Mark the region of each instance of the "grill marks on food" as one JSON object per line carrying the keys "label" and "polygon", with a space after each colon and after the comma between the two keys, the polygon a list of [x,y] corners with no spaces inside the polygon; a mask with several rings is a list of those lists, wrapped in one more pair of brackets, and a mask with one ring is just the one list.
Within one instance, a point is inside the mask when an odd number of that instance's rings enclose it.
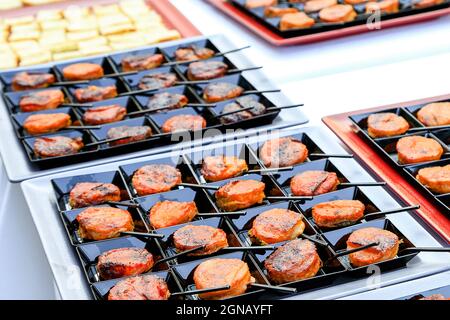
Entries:
{"label": "grill marks on food", "polygon": [[12,82],[12,89],[15,91],[19,91],[36,89],[45,88],[54,83],[55,83],[55,75],[47,73],[31,72],[19,72],[13,77]]}
{"label": "grill marks on food", "polygon": [[90,108],[85,112],[83,116],[83,120],[86,124],[93,125],[98,125],[110,123],[119,121],[123,120],[127,113],[127,109],[119,105],[115,104],[115,105],[100,106],[98,107]]}
{"label": "grill marks on food", "polygon": [[183,61],[202,60],[210,58],[214,56],[215,52],[212,50],[208,48],[201,48],[197,46],[193,45],[189,45],[191,46],[182,47],[178,48],[175,52],[175,57],[176,61]]}
{"label": "grill marks on food", "polygon": [[162,278],[152,275],[143,275],[125,279],[120,281],[109,291],[108,300],[167,300],[170,296],[168,285]]}
{"label": "grill marks on food", "polygon": [[141,141],[150,138],[152,135],[152,129],[148,126],[118,126],[120,127],[115,127],[108,130],[107,135],[107,139],[114,139],[123,137],[124,139],[119,140],[111,142],[110,143],[111,146],[114,146],[128,144],[134,142]]}
{"label": "grill marks on food", "polygon": [[161,128],[164,133],[172,133],[186,131],[195,131],[200,130],[206,127],[207,123],[205,119],[199,115],[181,114],[183,115],[177,115],[170,118],[164,122]]}
{"label": "grill marks on food", "polygon": [[[185,95],[179,94],[175,94],[167,92],[162,93],[158,93],[152,96],[149,100],[147,105],[147,109],[151,110],[155,110],[158,112],[164,112],[169,110],[182,108],[188,104],[188,99]],[[164,107],[164,110],[158,110]]]}
{"label": "grill marks on food", "polygon": [[110,201],[116,201],[116,202],[121,200],[121,193],[119,188],[113,184],[107,183],[85,182],[77,183],[70,192],[69,199],[69,203],[72,208],[79,208],[88,206],[101,204]]}
{"label": "grill marks on food", "polygon": [[221,187],[215,194],[218,206],[222,209],[226,211],[233,211],[248,208],[254,205],[263,203],[265,196],[264,192],[265,188],[265,184],[262,182],[254,180],[236,180],[228,183]]}
{"label": "grill marks on food", "polygon": [[257,101],[251,96],[247,96],[236,99],[236,102],[231,103],[226,105],[221,113],[225,113],[245,108],[252,107],[252,109],[229,115],[220,118],[221,123],[226,124],[250,119],[256,116],[263,115],[266,111],[266,107],[262,104]]}
{"label": "grill marks on food", "polygon": [[172,73],[154,73],[152,74],[148,74],[143,76],[140,80],[138,85],[139,89],[146,90],[156,90],[158,89],[170,87],[174,85],[177,81],[178,80],[176,74]]}
{"label": "grill marks on food", "polygon": [[174,167],[169,165],[159,164],[153,165],[147,165],[137,170],[134,174],[132,180],[132,184],[139,196],[143,196],[168,191],[182,182],[181,177],[181,173],[178,169]]}
{"label": "grill marks on food", "polygon": [[192,81],[204,80],[208,80],[217,78],[222,77],[226,74],[228,70],[228,66],[226,63],[219,61],[200,61],[198,62],[194,62],[189,65],[187,73],[188,79]]}
{"label": "grill marks on food", "polygon": [[30,112],[43,110],[54,109],[63,104],[65,99],[64,94],[61,90],[57,89],[52,90],[50,89],[48,90],[39,91],[35,92],[31,92],[21,97],[19,103],[20,110],[23,112]]}
{"label": "grill marks on food", "polygon": [[209,103],[214,103],[235,98],[241,96],[244,91],[244,89],[238,85],[230,83],[224,82],[214,82],[216,83],[211,83],[206,86],[203,92],[203,98]]}
{"label": "grill marks on food", "polygon": [[79,152],[84,146],[83,141],[81,137],[73,138],[62,136],[55,136],[51,137],[40,137],[35,140],[33,149],[36,156],[44,158],[63,156],[75,154]]}
{"label": "grill marks on food", "polygon": [[313,196],[331,192],[336,190],[339,184],[339,180],[336,173],[332,172],[322,171],[306,171],[296,175],[291,179],[290,184],[291,191],[293,195],[298,196]]}
{"label": "grill marks on food", "polygon": [[308,155],[308,150],[306,146],[301,142],[290,137],[284,137],[271,140],[265,142],[260,151],[260,156],[265,166],[274,168],[278,167],[282,167],[291,166],[303,162],[307,159]]}
{"label": "grill marks on food", "polygon": [[89,102],[93,102],[100,101],[108,99],[112,99],[118,95],[116,85],[106,86],[98,86],[92,85],[85,88],[79,88],[75,90],[74,94],[77,101],[82,103]]}
{"label": "grill marks on food", "polygon": [[165,60],[163,54],[151,54],[147,55],[132,55],[124,57],[121,62],[122,69],[124,72],[135,71],[140,71],[147,70],[159,67]]}
{"label": "grill marks on food", "polygon": [[196,248],[200,246],[205,246],[205,248],[191,253],[188,255],[195,256],[210,255],[228,246],[227,236],[225,232],[221,229],[208,226],[201,226],[187,225],[177,230],[173,235],[173,242],[178,251],[184,251]]}
{"label": "grill marks on food", "polygon": [[365,205],[361,201],[357,200],[336,200],[334,201],[326,202],[315,205],[312,209],[312,216],[316,224],[320,227],[331,228],[344,226],[353,224],[363,218],[365,210]]}
{"label": "grill marks on food", "polygon": [[227,179],[235,177],[240,175],[248,171],[248,167],[246,161],[233,156],[219,155],[221,156],[209,156],[204,158],[202,164],[201,173],[206,180],[213,182]]}

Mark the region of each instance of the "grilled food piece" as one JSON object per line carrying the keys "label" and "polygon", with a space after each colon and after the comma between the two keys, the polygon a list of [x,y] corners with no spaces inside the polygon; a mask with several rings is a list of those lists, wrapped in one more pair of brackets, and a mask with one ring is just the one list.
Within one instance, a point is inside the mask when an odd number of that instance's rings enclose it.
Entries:
{"label": "grilled food piece", "polygon": [[250,96],[245,96],[240,98],[236,99],[236,102],[233,102],[224,106],[223,113],[225,113],[241,109],[243,108],[252,107],[252,109],[236,113],[221,117],[220,118],[221,123],[226,124],[233,123],[253,118],[253,117],[261,115],[266,112],[266,107]]}
{"label": "grilled food piece", "polygon": [[70,155],[78,153],[84,146],[83,141],[81,137],[73,138],[62,136],[55,136],[51,137],[40,137],[35,140],[33,149],[35,154],[40,157],[45,158],[55,157],[62,156]]}
{"label": "grilled food piece", "polygon": [[[158,93],[152,96],[149,100],[147,105],[147,109],[151,110],[155,110],[157,112],[165,112],[169,110],[182,108],[188,104],[188,99],[185,95],[181,94],[177,94],[166,92]],[[164,107],[166,109],[160,109]]]}
{"label": "grilled food piece", "polygon": [[214,56],[215,55],[214,51],[208,48],[200,48],[194,45],[190,45],[192,46],[181,47],[177,49],[175,53],[175,57],[176,61],[184,61],[201,60],[208,59]]}
{"label": "grilled food piece", "polygon": [[75,90],[75,97],[77,101],[82,103],[89,102],[94,102],[114,98],[118,95],[117,88],[114,84],[110,86],[106,86],[102,87],[96,86],[89,86],[85,88],[79,88]]}
{"label": "grilled food piece", "polygon": [[187,114],[185,115],[180,115],[174,116],[165,121],[161,129],[165,133],[171,133],[183,131],[193,131],[200,130],[206,127],[207,124],[205,119],[199,115],[191,115]]}
{"label": "grilled food piece", "polygon": [[398,140],[396,147],[398,154],[398,161],[402,164],[407,164],[418,163],[436,160],[439,160],[444,152],[443,148],[437,141],[433,139],[420,136],[407,136],[409,137],[404,137]]}
{"label": "grilled food piece", "polygon": [[163,54],[151,54],[147,55],[132,55],[124,57],[121,62],[122,69],[124,72],[135,71],[140,71],[152,69],[159,67],[165,60]]}
{"label": "grilled food piece", "polygon": [[324,8],[325,9],[320,10],[319,15],[320,19],[324,22],[336,23],[341,22],[348,22],[352,21],[356,18],[357,14],[354,9],[352,5],[342,4],[337,4],[332,6]]}
{"label": "grilled food piece", "polygon": [[308,155],[308,150],[306,146],[301,142],[290,137],[284,137],[271,140],[265,142],[260,151],[260,157],[263,162],[265,166],[273,168],[291,166],[296,164],[303,163],[307,159]]}
{"label": "grilled food piece", "polygon": [[28,133],[33,135],[40,134],[55,132],[66,127],[70,126],[72,122],[71,118],[68,114],[62,113],[53,113],[51,114],[34,114],[28,117],[23,123],[23,127]]}
{"label": "grilled food piece", "polygon": [[387,260],[393,259],[398,253],[400,241],[397,235],[389,231],[372,227],[365,228],[354,231],[349,237],[347,241],[347,250],[355,249],[372,243],[378,243],[378,245],[364,250],[353,253],[348,256],[351,264],[356,267],[360,267]]}
{"label": "grilled food piece", "polygon": [[244,92],[243,88],[237,85],[229,83],[223,82],[212,83],[207,85],[204,90],[203,95],[204,100],[209,103],[214,103],[235,98],[240,96]]}
{"label": "grilled food piece", "polygon": [[64,79],[71,81],[86,80],[98,79],[104,76],[104,71],[101,65],[90,63],[77,63],[68,66],[63,69],[63,73]]}
{"label": "grilled food piece", "polygon": [[307,13],[311,13],[318,12],[323,9],[337,4],[337,0],[309,0],[311,1],[307,1],[304,6],[304,11]]}
{"label": "grilled food piece", "polygon": [[189,65],[187,73],[188,79],[192,81],[201,80],[208,80],[222,77],[227,74],[228,69],[228,65],[223,62],[219,61],[200,61],[196,62],[193,62]]}
{"label": "grilled food piece", "polygon": [[114,139],[123,137],[124,139],[119,140],[108,143],[112,146],[115,146],[127,144],[134,142],[141,141],[150,138],[152,135],[152,129],[148,126],[118,126],[120,127],[115,127],[108,130],[107,135],[107,139]]}
{"label": "grilled food piece", "polygon": [[226,211],[233,211],[241,209],[248,208],[254,205],[262,203],[265,197],[264,191],[265,189],[265,184],[262,182],[254,180],[236,180],[228,183],[221,187],[215,194],[218,206],[222,209]]}
{"label": "grilled food piece", "polygon": [[353,224],[360,220],[364,216],[365,206],[361,201],[355,200],[336,200],[334,201],[326,202],[315,205],[312,209],[312,216],[315,222],[319,227],[332,228],[345,226]]}
{"label": "grilled food piece", "polygon": [[148,74],[143,76],[140,80],[138,86],[139,89],[146,90],[156,90],[158,89],[170,87],[175,85],[178,79],[177,78],[176,74],[172,73],[154,73],[152,74]]}
{"label": "grilled food piece", "polygon": [[206,180],[212,182],[223,180],[235,177],[240,175],[248,171],[248,167],[246,161],[233,156],[219,155],[221,156],[209,156],[204,159],[202,164],[201,173]]}
{"label": "grilled food piece", "polygon": [[153,275],[143,275],[139,276],[133,277],[119,281],[110,291],[108,295],[108,300],[168,300],[170,296],[170,292],[167,283],[163,279]]}
{"label": "grilled food piece", "polygon": [[354,5],[366,3],[370,0],[344,0],[344,2],[345,4]]}
{"label": "grilled food piece", "polygon": [[265,260],[264,265],[272,282],[280,284],[297,281],[313,277],[318,273],[322,265],[322,262],[317,252],[315,245],[311,241],[307,240],[296,239],[281,246],[275,251]]}
{"label": "grilled food piece", "polygon": [[387,13],[395,13],[399,11],[399,0],[381,0],[383,1],[375,2],[370,2],[366,4],[366,13],[371,14],[376,12]]}
{"label": "grilled food piece", "polygon": [[181,173],[178,169],[170,165],[158,164],[148,165],[142,167],[135,172],[132,179],[132,184],[139,196],[143,196],[158,193],[169,191],[176,186],[182,182],[181,177]]}
{"label": "grilled food piece", "polygon": [[69,203],[72,208],[80,208],[88,206],[101,204],[110,201],[116,202],[121,200],[121,193],[119,188],[113,184],[107,183],[83,182],[81,183],[77,183],[74,187],[70,192],[69,199]]}
{"label": "grilled food piece", "polygon": [[64,94],[61,90],[56,89],[52,90],[46,90],[34,92],[31,92],[21,97],[20,100],[19,105],[21,112],[31,112],[51,109],[55,109],[62,104],[63,104],[65,99]]}
{"label": "grilled food piece", "polygon": [[106,280],[138,275],[146,272],[153,267],[154,263],[153,255],[143,248],[137,248],[131,247],[129,248],[120,248],[107,251],[101,254],[98,258],[97,269],[101,279]]}
{"label": "grilled food piece", "polygon": [[286,14],[291,13],[295,13],[299,12],[299,9],[294,7],[283,7],[271,6],[267,6],[264,11],[264,15],[268,18],[275,18],[284,16]]}
{"label": "grilled food piece", "polygon": [[271,244],[285,241],[295,239],[302,234],[305,228],[305,224],[302,220],[302,216],[298,213],[287,209],[276,208],[264,212],[258,215],[253,222],[252,227],[249,231],[249,235],[255,243],[264,245],[267,244]]}
{"label": "grilled food piece", "polygon": [[149,217],[150,223],[153,228],[157,229],[164,228],[172,226],[189,222],[194,219],[198,212],[195,202],[162,201],[155,204],[151,209],[149,213]]}
{"label": "grilled food piece", "polygon": [[426,126],[433,126],[450,125],[450,102],[443,102],[439,103],[434,103],[428,104],[419,110],[417,114],[417,117],[421,123],[422,123]]}
{"label": "grilled food piece", "polygon": [[294,29],[301,29],[308,28],[314,25],[315,24],[315,20],[303,12],[298,12],[296,13],[289,13],[282,16],[280,22],[280,30],[284,31]]}
{"label": "grilled food piece", "polygon": [[335,191],[340,183],[336,173],[332,172],[322,171],[306,171],[296,175],[291,179],[290,184],[291,191],[293,195],[298,196],[314,196],[330,192]]}
{"label": "grilled food piece", "polygon": [[400,135],[406,132],[410,127],[409,123],[402,117],[397,115],[394,113],[376,113],[369,116],[367,122],[369,135],[373,138],[378,138],[392,136]]}
{"label": "grilled food piece", "polygon": [[19,72],[13,77],[12,82],[12,89],[15,91],[19,91],[36,89],[45,88],[54,83],[55,83],[55,75],[47,73],[31,72]]}
{"label": "grilled food piece", "polygon": [[437,166],[420,169],[417,174],[416,179],[432,191],[436,193],[441,194],[450,193],[450,164],[443,166]]}
{"label": "grilled food piece", "polygon": [[94,125],[98,125],[110,123],[119,121],[123,120],[127,113],[127,109],[117,104],[115,105],[100,106],[98,107],[90,108],[85,112],[83,116],[83,120],[85,124]]}
{"label": "grilled food piece", "polygon": [[419,9],[424,8],[430,7],[436,5],[442,4],[445,1],[443,0],[420,0],[418,1],[414,1],[413,4],[413,8]]}
{"label": "grilled food piece", "polygon": [[238,259],[221,259],[217,258],[205,261],[198,265],[194,272],[193,280],[197,289],[203,289],[212,288],[229,285],[230,289],[211,292],[209,293],[200,294],[199,297],[206,300],[218,300],[240,295],[244,293],[247,289],[248,285],[255,282],[255,279],[251,276],[248,264]]}
{"label": "grilled food piece", "polygon": [[226,234],[223,230],[209,226],[201,226],[187,225],[177,230],[173,235],[173,242],[176,248],[180,252],[196,248],[203,245],[206,248],[189,253],[190,256],[199,256],[212,254],[228,246],[228,243]]}
{"label": "grilled food piece", "polygon": [[274,6],[275,5],[278,3],[278,0],[248,0],[245,2],[245,6],[250,9],[252,9],[260,7]]}
{"label": "grilled food piece", "polygon": [[126,210],[110,207],[90,207],[80,213],[76,218],[79,226],[78,231],[81,238],[89,240],[102,240],[119,237],[121,232],[132,231],[134,230],[134,223],[131,214]]}

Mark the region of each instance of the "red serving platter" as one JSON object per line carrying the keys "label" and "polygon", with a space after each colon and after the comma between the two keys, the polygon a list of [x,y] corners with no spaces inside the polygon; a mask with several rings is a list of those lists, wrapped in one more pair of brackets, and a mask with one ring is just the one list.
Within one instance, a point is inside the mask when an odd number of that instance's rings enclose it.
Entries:
{"label": "red serving platter", "polygon": [[448,243],[450,243],[450,220],[434,205],[428,199],[425,195],[418,191],[392,166],[371,146],[357,132],[357,128],[349,118],[352,115],[379,111],[396,107],[402,107],[427,103],[438,100],[450,99],[450,94],[424,99],[393,104],[380,107],[366,109],[324,117],[322,120],[343,142],[360,161],[366,168],[370,170],[383,181],[386,181],[391,188],[403,201],[409,205],[420,204],[421,208],[417,212],[422,219],[427,225],[433,229]]}
{"label": "red serving platter", "polygon": [[[226,0],[205,0],[238,22],[244,25],[252,31],[270,43],[276,46],[285,46],[303,44],[317,42],[371,31],[375,32],[376,30],[369,29],[365,24],[356,26],[353,26],[336,30],[321,32],[309,35],[305,35],[294,37],[284,38],[267,28],[254,18],[244,12]],[[450,14],[450,7],[438,10],[385,20],[380,22],[380,28],[382,29],[434,19],[445,15]]]}
{"label": "red serving platter", "polygon": [[[164,0],[145,0],[145,2],[159,14],[162,18],[167,27],[175,29],[179,31],[183,38],[201,35],[199,31],[176,7],[172,5],[170,1]],[[71,5],[84,6],[89,6],[111,4],[117,3],[119,0],[98,0],[94,1],[90,0],[68,0],[70,1],[65,1],[36,6],[32,6],[9,10],[0,11],[1,18],[22,16],[35,14],[41,10],[52,9],[64,9]]]}

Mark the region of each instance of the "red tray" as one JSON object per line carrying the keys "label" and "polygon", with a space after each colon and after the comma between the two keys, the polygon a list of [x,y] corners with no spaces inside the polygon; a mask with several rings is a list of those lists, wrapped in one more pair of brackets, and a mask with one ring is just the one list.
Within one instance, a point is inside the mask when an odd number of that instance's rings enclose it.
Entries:
{"label": "red tray", "polygon": [[[361,33],[377,30],[368,29],[366,25],[353,26],[336,30],[321,32],[313,34],[288,38],[284,38],[264,26],[258,21],[230,3],[226,0],[206,0],[211,4],[235,20],[244,25],[252,31],[267,41],[276,46],[284,46],[311,43]],[[450,14],[450,7],[429,12],[422,13],[381,21],[380,25],[382,29],[418,22],[434,19],[445,15]]]}
{"label": "red tray", "polygon": [[409,205],[420,204],[421,208],[417,211],[421,218],[445,240],[450,244],[450,220],[422,194],[415,189],[396,169],[389,164],[359,135],[355,132],[356,128],[348,116],[370,112],[374,112],[391,108],[422,104],[438,100],[450,99],[450,95],[445,95],[436,97],[419,100],[400,103],[346,113],[329,116],[322,119],[325,124],[332,130],[366,167],[390,185],[392,190],[404,201]]}
{"label": "red tray", "polygon": [[[157,0],[145,0],[145,2],[161,16],[166,26],[177,30],[184,38],[201,35],[199,31],[177,8],[172,5],[170,1],[164,0],[165,1]],[[94,1],[90,0],[70,0],[66,1],[58,2],[44,5],[24,7],[10,10],[0,11],[1,18],[31,15],[36,13],[41,10],[52,9],[62,9],[71,5],[84,6],[89,6],[118,3],[118,0],[98,0]]]}

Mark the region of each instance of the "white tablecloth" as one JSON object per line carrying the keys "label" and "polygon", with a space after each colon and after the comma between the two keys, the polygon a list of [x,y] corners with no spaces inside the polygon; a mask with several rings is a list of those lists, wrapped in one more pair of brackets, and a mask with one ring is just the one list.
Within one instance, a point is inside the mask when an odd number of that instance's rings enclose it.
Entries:
{"label": "white tablecloth", "polygon": [[[273,47],[252,34],[243,27],[232,22],[226,17],[202,1],[198,0],[171,0],[204,34],[223,33],[235,42],[236,46],[253,45],[246,53],[254,58],[254,64],[263,66],[268,77],[294,101],[307,103],[304,109],[310,118],[312,124],[320,124],[321,116],[362,108],[449,93],[448,78],[450,71],[450,16],[433,21],[308,45],[282,48]],[[36,231],[18,185],[8,184],[4,171],[0,169],[0,254],[3,262],[0,266],[0,298],[51,299],[58,296],[54,288],[52,276]]]}

